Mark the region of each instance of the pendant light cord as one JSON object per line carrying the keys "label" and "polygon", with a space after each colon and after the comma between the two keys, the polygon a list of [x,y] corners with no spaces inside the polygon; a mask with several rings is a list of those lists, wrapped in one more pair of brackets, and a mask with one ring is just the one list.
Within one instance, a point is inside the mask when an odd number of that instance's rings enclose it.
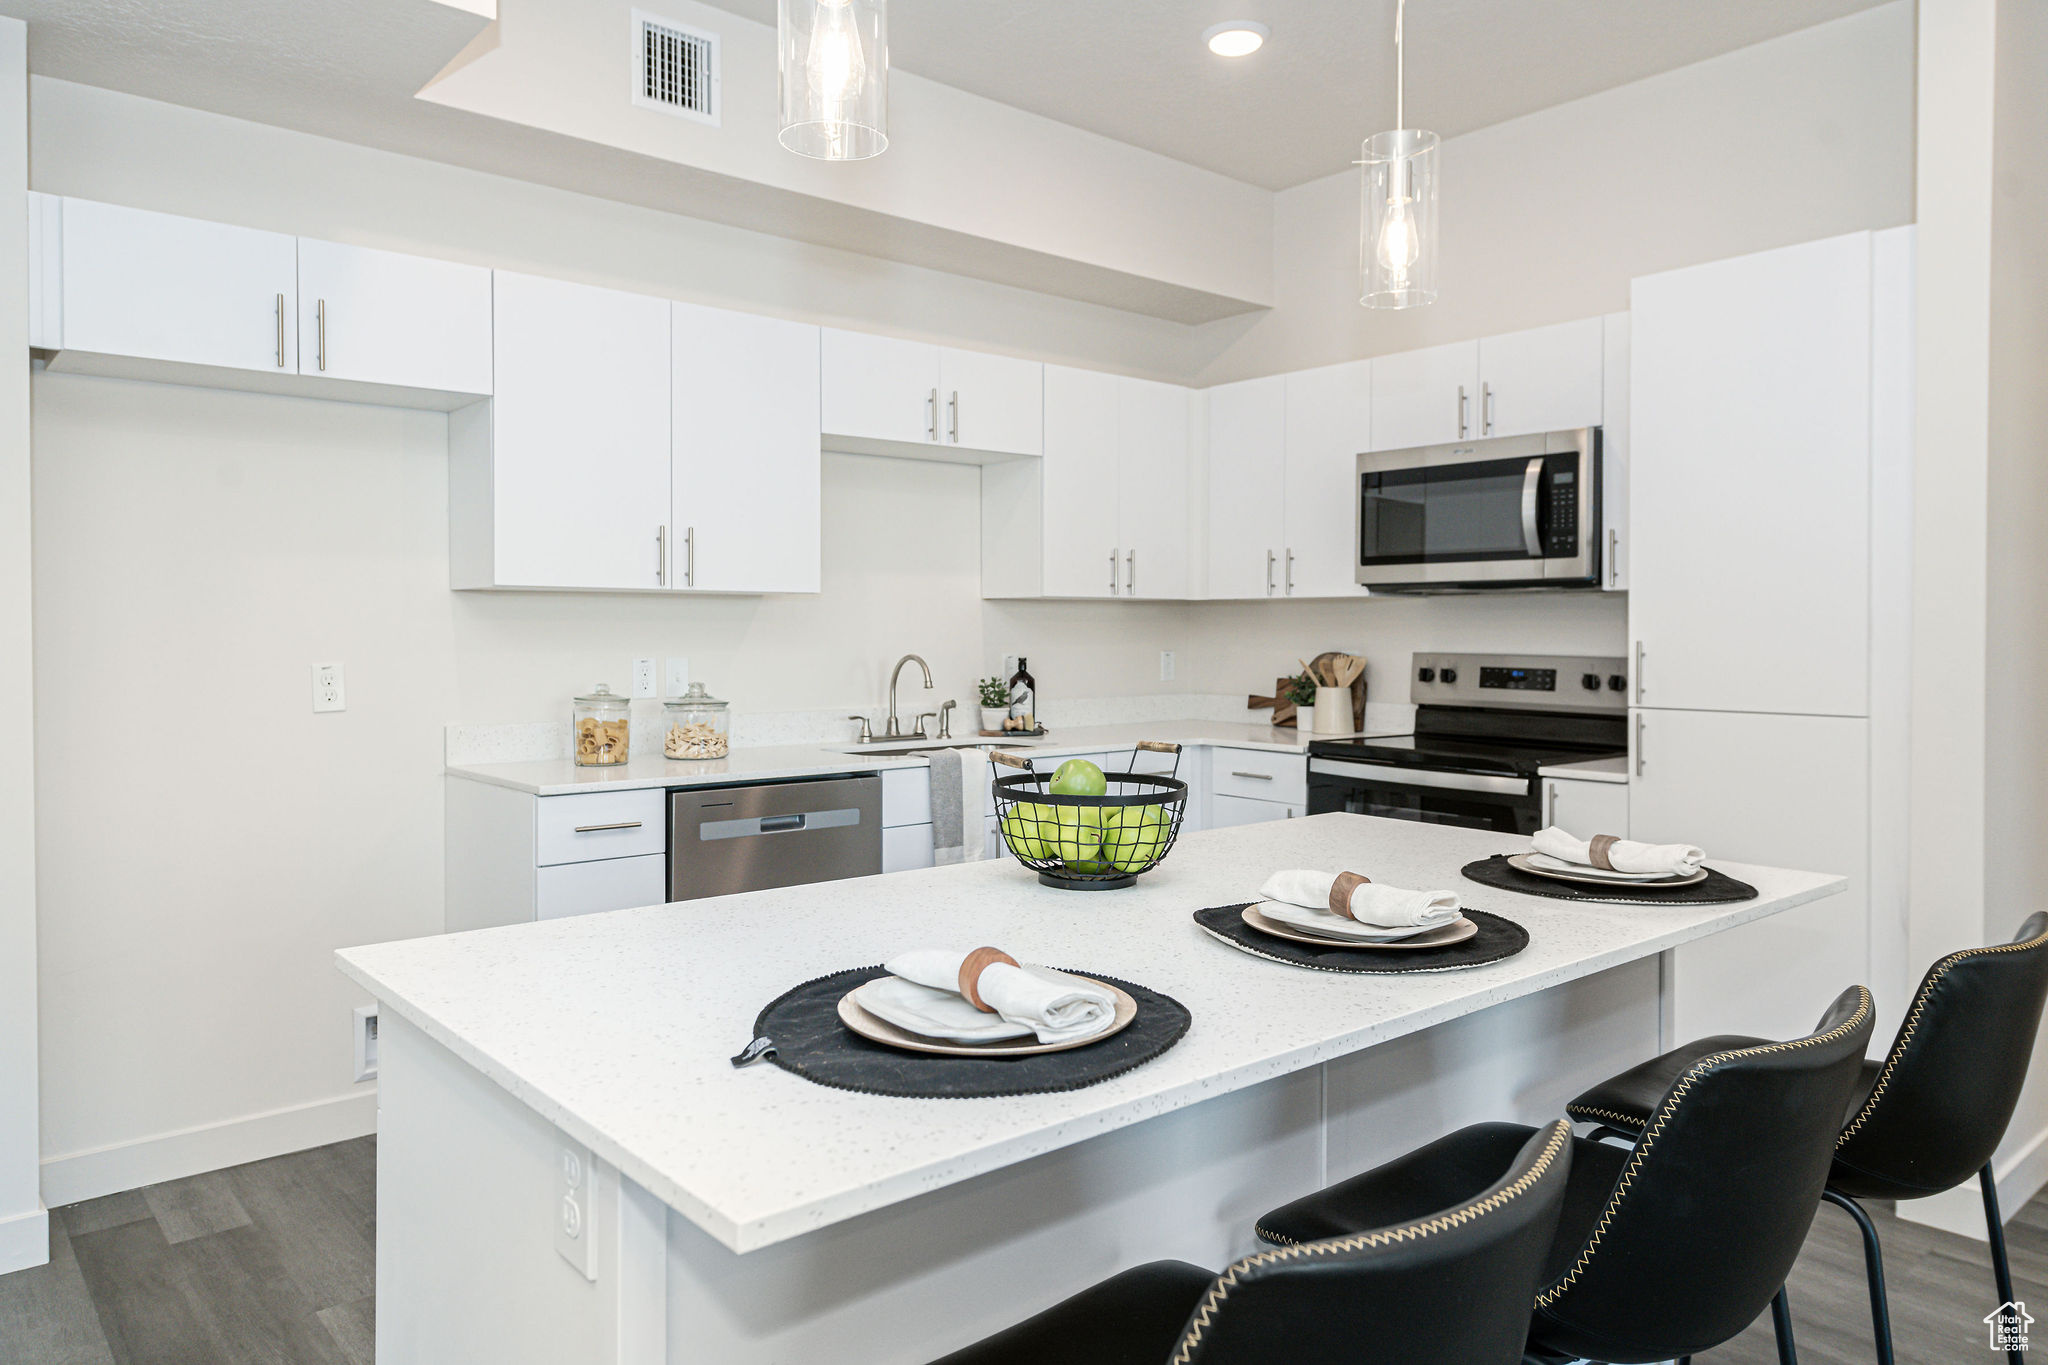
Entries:
{"label": "pendant light cord", "polygon": [[1397,0],[1395,38],[1397,69],[1397,108],[1396,131],[1405,130],[1404,90],[1405,86],[1403,36],[1405,0]]}

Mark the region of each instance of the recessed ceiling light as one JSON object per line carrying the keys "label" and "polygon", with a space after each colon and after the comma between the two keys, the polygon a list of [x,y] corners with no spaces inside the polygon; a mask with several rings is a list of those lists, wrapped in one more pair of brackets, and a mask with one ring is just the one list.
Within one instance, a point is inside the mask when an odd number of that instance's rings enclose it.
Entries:
{"label": "recessed ceiling light", "polygon": [[1256,21],[1238,20],[1216,24],[1203,31],[1203,40],[1213,53],[1227,57],[1242,57],[1257,51],[1271,33],[1267,26]]}

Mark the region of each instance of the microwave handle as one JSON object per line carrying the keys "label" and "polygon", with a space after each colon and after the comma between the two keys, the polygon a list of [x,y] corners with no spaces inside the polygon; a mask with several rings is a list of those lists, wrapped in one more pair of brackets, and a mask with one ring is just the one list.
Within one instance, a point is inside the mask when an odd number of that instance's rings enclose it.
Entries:
{"label": "microwave handle", "polygon": [[1526,552],[1530,558],[1543,558],[1543,548],[1539,533],[1538,518],[1539,496],[1544,470],[1544,457],[1538,456],[1530,459],[1525,472],[1521,506],[1522,526]]}

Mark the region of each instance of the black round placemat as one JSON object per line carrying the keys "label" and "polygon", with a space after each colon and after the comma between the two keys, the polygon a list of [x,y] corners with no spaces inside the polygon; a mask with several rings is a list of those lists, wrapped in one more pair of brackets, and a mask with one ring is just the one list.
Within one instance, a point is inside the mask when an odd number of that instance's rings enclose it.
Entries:
{"label": "black round placemat", "polygon": [[1445,971],[1477,966],[1507,958],[1521,952],[1529,942],[1527,929],[1513,921],[1492,913],[1468,909],[1462,913],[1477,924],[1480,932],[1471,939],[1437,948],[1421,948],[1393,951],[1315,946],[1262,933],[1244,924],[1241,913],[1251,902],[1195,911],[1193,918],[1202,929],[1247,953],[1292,965],[1333,972],[1376,974],[1401,974]]}
{"label": "black round placemat", "polygon": [[1709,868],[1707,879],[1692,885],[1655,890],[1572,883],[1524,872],[1510,865],[1507,855],[1497,855],[1468,864],[1460,870],[1466,878],[1491,888],[1572,901],[1627,905],[1710,904],[1738,902],[1756,898],[1759,893],[1755,887]]}
{"label": "black round placemat", "polygon": [[1125,1029],[1098,1042],[1060,1052],[1010,1057],[966,1057],[915,1053],[871,1041],[850,1031],[837,1015],[838,1001],[851,989],[889,973],[880,965],[847,970],[801,984],[770,1003],[755,1020],[755,1038],[772,1040],[774,1051],[764,1054],[779,1067],[823,1085],[860,1092],[914,1098],[996,1097],[1075,1090],[1112,1078],[1161,1055],[1179,1041],[1192,1022],[1188,1010],[1170,996],[1098,973],[1075,971],[1122,988],[1137,1001],[1137,1015]]}

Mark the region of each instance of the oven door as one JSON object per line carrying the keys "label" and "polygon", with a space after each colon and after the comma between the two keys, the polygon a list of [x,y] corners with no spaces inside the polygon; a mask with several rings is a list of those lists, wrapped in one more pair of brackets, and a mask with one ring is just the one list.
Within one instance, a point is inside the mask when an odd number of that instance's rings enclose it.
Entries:
{"label": "oven door", "polygon": [[1534,781],[1519,777],[1320,758],[1309,759],[1308,808],[1310,814],[1341,812],[1531,835],[1539,828],[1540,802]]}

